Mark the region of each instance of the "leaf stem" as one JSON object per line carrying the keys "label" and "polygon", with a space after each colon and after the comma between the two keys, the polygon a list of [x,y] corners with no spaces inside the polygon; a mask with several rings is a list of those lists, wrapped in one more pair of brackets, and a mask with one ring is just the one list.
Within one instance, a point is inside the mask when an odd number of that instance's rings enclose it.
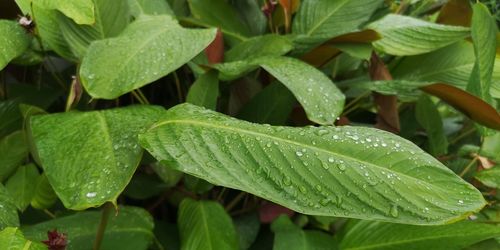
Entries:
{"label": "leaf stem", "polygon": [[148,99],[143,99],[143,94],[142,96],[138,90],[132,90],[132,92],[131,92],[134,97],[138,100],[140,104],[148,104],[150,103],[146,100]]}
{"label": "leaf stem", "polygon": [[477,157],[474,157],[470,162],[459,175],[461,177],[463,177],[470,169],[473,165],[478,159]]}
{"label": "leaf stem", "polygon": [[101,218],[96,237],[94,243],[93,250],[99,250],[103,239],[104,237],[105,230],[108,222],[109,216],[113,208],[113,204],[108,202],[103,207]]}
{"label": "leaf stem", "polygon": [[177,90],[178,98],[180,103],[184,102],[183,101],[181,88],[180,83],[180,82],[179,78],[175,70],[173,73],[173,74]]}
{"label": "leaf stem", "polygon": [[231,210],[237,205],[239,201],[245,197],[246,193],[247,192],[241,192],[225,207],[226,211],[230,211]]}

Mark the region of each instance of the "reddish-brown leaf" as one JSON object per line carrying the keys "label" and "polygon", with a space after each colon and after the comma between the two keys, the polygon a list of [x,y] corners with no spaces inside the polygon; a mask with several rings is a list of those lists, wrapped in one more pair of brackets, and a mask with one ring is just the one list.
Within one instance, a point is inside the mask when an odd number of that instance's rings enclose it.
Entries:
{"label": "reddish-brown leaf", "polygon": [[[374,92],[373,95],[375,104],[376,104],[378,112],[377,115],[377,122],[375,125],[376,128],[382,129],[391,132],[395,133],[399,133],[400,129],[399,115],[397,103],[397,96],[391,95],[385,95],[378,93]],[[376,54],[377,53],[372,53],[372,56],[370,60],[370,66],[369,70],[371,79],[375,81],[384,80],[392,80],[392,76],[383,62]]]}
{"label": "reddish-brown leaf", "polygon": [[424,91],[441,99],[457,109],[478,123],[493,129],[500,130],[500,115],[497,110],[481,99],[465,91],[450,85],[442,83],[437,83],[420,88]]}
{"label": "reddish-brown leaf", "polygon": [[259,209],[259,213],[260,221],[263,223],[270,223],[273,221],[278,217],[283,214],[288,216],[289,217],[293,216],[294,213],[295,212],[287,208],[277,204],[269,202],[265,202]]}
{"label": "reddish-brown leaf", "polygon": [[441,9],[440,13],[436,21],[438,23],[450,25],[470,27],[472,14],[472,9],[469,0],[449,0]]}
{"label": "reddish-brown leaf", "polygon": [[210,64],[214,64],[223,62],[224,52],[224,44],[223,35],[220,29],[220,27],[217,31],[217,33],[215,38],[209,46],[205,49],[205,53],[207,57]]}

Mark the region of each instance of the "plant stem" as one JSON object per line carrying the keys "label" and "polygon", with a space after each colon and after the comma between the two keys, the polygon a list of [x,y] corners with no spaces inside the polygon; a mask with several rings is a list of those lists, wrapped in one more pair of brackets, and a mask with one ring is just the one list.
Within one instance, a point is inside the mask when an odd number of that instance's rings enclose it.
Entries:
{"label": "plant stem", "polygon": [[101,218],[97,233],[96,238],[94,242],[93,250],[99,250],[102,242],[109,217],[110,214],[113,208],[113,204],[108,202],[103,207]]}
{"label": "plant stem", "polygon": [[180,85],[180,81],[178,76],[175,70],[173,73],[173,74],[177,90],[178,98],[180,103],[182,103],[183,102],[181,86]]}
{"label": "plant stem", "polygon": [[461,177],[463,177],[469,170],[478,159],[477,157],[474,157],[470,162],[459,175]]}
{"label": "plant stem", "polygon": [[238,203],[241,199],[245,197],[246,193],[244,192],[240,192],[226,207],[226,211],[229,211],[233,209]]}

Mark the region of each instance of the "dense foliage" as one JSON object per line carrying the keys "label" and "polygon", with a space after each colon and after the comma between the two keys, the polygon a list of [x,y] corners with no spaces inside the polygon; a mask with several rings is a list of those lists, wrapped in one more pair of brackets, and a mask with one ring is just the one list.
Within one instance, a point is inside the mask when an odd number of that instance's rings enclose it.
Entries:
{"label": "dense foliage", "polygon": [[288,249],[500,249],[500,211],[497,190],[500,186],[500,42],[498,5],[497,1],[438,0],[167,0],[18,0],[1,4],[0,47],[0,249]]}

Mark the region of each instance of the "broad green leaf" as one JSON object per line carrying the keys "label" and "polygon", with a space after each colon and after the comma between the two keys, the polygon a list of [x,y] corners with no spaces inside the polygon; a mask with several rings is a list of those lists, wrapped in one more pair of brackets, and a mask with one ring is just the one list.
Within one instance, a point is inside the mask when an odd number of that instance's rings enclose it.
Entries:
{"label": "broad green leaf", "polygon": [[448,143],[443,127],[443,122],[438,110],[436,106],[433,102],[429,97],[425,95],[421,95],[416,105],[415,113],[418,123],[426,130],[427,134],[428,145],[430,153],[435,156],[445,155],[447,153]]}
{"label": "broad green leaf", "polygon": [[500,169],[497,167],[494,168],[485,170],[478,172],[475,176],[475,178],[485,185],[492,188],[500,188]]}
{"label": "broad green leaf", "polygon": [[364,249],[369,250],[373,249],[388,250],[404,249],[421,250],[433,249],[438,250],[458,250],[486,239],[500,235],[500,228],[496,226],[465,221],[447,225],[435,226],[418,226],[365,221],[364,221],[357,221],[348,226],[340,244],[340,248],[347,250]]}
{"label": "broad green leaf", "polygon": [[297,13],[294,19],[292,29],[294,34],[300,34],[304,36],[298,36],[296,41],[300,44],[305,44],[307,48],[311,48],[324,42],[331,38],[344,34],[357,31],[362,24],[369,20],[373,12],[380,6],[383,1],[379,0],[359,0],[355,1],[349,0],[339,0],[335,1],[327,0],[303,0]]}
{"label": "broad green leaf", "polygon": [[73,53],[80,59],[85,55],[90,43],[96,40],[101,40],[107,38],[114,37],[120,34],[128,24],[130,18],[128,4],[127,0],[116,0],[112,1],[106,0],[92,0],[93,4],[95,4],[95,22],[90,25],[80,25],[63,15],[58,15],[58,21],[62,34],[69,45]]}
{"label": "broad green leaf", "polygon": [[236,231],[238,236],[239,242],[239,249],[244,250],[249,249],[252,244],[256,239],[258,235],[260,227],[259,215],[255,212],[252,213],[248,213],[234,218],[234,223]]}
{"label": "broad green leaf", "polygon": [[34,164],[30,164],[23,166],[19,167],[15,174],[6,181],[5,187],[12,197],[15,204],[20,211],[24,211],[30,203],[33,197],[36,190],[36,181],[40,175],[37,168]]}
{"label": "broad green leaf", "polygon": [[[119,207],[117,214],[111,213],[104,235],[102,244],[100,249],[107,250],[119,249],[120,250],[147,250],[153,238],[153,229],[154,225],[150,214],[146,211],[142,209],[134,207]],[[23,232],[28,239],[35,241],[41,241],[47,239],[47,231],[57,229],[58,232],[65,233],[68,239],[68,249],[79,250],[87,250],[92,248],[95,239],[101,216],[100,211],[86,211],[67,216],[58,218],[45,222],[23,228]]]}
{"label": "broad green leaf", "polygon": [[247,27],[249,28],[252,35],[260,35],[265,33],[268,23],[267,19],[260,7],[258,1],[252,0],[233,0],[232,4]]}
{"label": "broad green leaf", "polygon": [[179,26],[170,16],[164,15],[160,16],[143,16],[128,26],[119,37],[97,41],[91,44],[87,51],[87,55],[83,59],[80,71],[80,75],[83,85],[90,95],[95,98],[114,99],[121,95],[159,79],[175,70],[193,58],[205,48],[215,38],[216,30],[207,30],[185,29]]}
{"label": "broad green leaf", "polygon": [[369,60],[371,56],[373,50],[371,45],[366,43],[337,43],[332,46],[348,54],[353,57],[365,60]]}
{"label": "broad green leaf", "polygon": [[182,104],[169,110],[160,122],[139,137],[140,144],[154,156],[170,167],[206,180],[214,184],[240,190],[251,193],[304,214],[346,217],[389,221],[411,224],[439,224],[459,220],[482,208],[485,202],[480,192],[457,176],[445,166],[412,143],[393,134],[376,129],[360,127],[315,127],[295,128],[252,124],[189,104]]}
{"label": "broad green leaf", "polygon": [[472,38],[474,45],[474,52],[476,60],[466,90],[481,98],[490,104],[494,104],[490,94],[490,87],[492,84],[492,77],[496,54],[496,41],[497,27],[494,19],[489,12],[487,7],[481,3],[478,3],[473,6],[472,25]]}
{"label": "broad green leaf", "polygon": [[162,165],[158,162],[151,164],[152,168],[158,176],[167,186],[168,187],[172,187],[176,185],[179,182],[183,175],[183,173],[179,171],[166,167]]}
{"label": "broad green leaf", "polygon": [[305,110],[307,115],[310,120],[319,124],[332,124],[342,111],[345,98],[343,94],[329,78],[320,71],[312,66],[293,58],[287,57],[262,57],[247,61],[238,61],[230,63],[219,64],[214,67],[229,79],[236,78],[247,72],[253,70],[259,66],[263,68],[288,88],[294,95]]}
{"label": "broad green leaf", "polygon": [[500,133],[496,133],[495,135],[487,136],[483,138],[483,142],[481,146],[481,155],[484,155],[490,157],[499,163],[500,163],[500,155],[497,153],[500,152]]}
{"label": "broad green leaf", "polygon": [[50,183],[60,199],[67,208],[79,210],[101,205],[108,201],[114,203],[132,177],[142,157],[142,150],[139,146],[136,138],[137,134],[155,122],[163,112],[163,108],[152,106],[134,106],[101,111],[83,112],[74,112],[34,116],[31,120],[31,132],[41,164]]}
{"label": "broad green leaf", "polygon": [[186,102],[200,106],[210,109],[215,110],[217,105],[217,101],[219,94],[219,86],[218,75],[216,71],[212,70],[207,72],[199,77],[193,84],[190,88],[186,98]]}
{"label": "broad green leaf", "polygon": [[36,4],[46,9],[55,9],[60,11],[67,16],[72,19],[79,24],[92,24],[96,21],[94,13],[95,6],[92,0],[74,0],[70,1],[62,0],[31,0]]}
{"label": "broad green leaf", "polygon": [[197,19],[213,27],[217,27],[221,29],[223,33],[230,34],[231,39],[231,43],[235,44],[246,39],[251,33],[250,29],[248,28],[240,17],[237,11],[229,4],[224,0],[213,0],[209,1],[203,0],[188,0],[192,15]]}
{"label": "broad green leaf", "polygon": [[8,227],[0,232],[0,249],[9,250],[20,250],[18,249],[27,250],[46,250],[48,247],[40,242],[34,242],[26,239],[22,233],[19,228],[12,227]]}
{"label": "broad green leaf", "polygon": [[31,38],[28,34],[17,22],[6,20],[0,20],[0,34],[2,34],[0,37],[0,71],[12,60],[17,57],[22,55],[28,48],[31,42]]}
{"label": "broad green leaf", "polygon": [[10,226],[11,227],[17,227],[20,225],[16,206],[12,198],[12,197],[5,187],[0,183],[0,230]]}
{"label": "broad green leaf", "polygon": [[256,123],[276,125],[284,125],[294,107],[296,100],[292,93],[283,85],[278,83],[273,83],[257,94],[246,104],[242,108],[237,118]]}
{"label": "broad green leaf", "polygon": [[8,178],[15,170],[18,166],[19,167],[28,156],[28,152],[29,150],[26,141],[24,133],[21,131],[17,131],[0,140],[0,182],[2,182]]}
{"label": "broad green leaf", "polygon": [[367,28],[375,30],[382,35],[382,39],[376,41],[372,44],[375,48],[385,53],[402,56],[407,55],[414,55],[426,53],[446,46],[458,41],[462,40],[470,35],[470,29],[466,27],[442,25],[424,21],[416,18],[399,15],[390,14],[381,19],[368,25]]}
{"label": "broad green leaf", "polygon": [[133,16],[137,18],[141,15],[165,15],[163,14],[174,16],[174,14],[167,1],[163,0],[128,0],[128,4],[130,8],[130,11]]}
{"label": "broad green leaf", "polygon": [[291,41],[287,38],[283,36],[272,34],[261,36],[251,38],[234,46],[224,54],[224,61],[229,62],[243,60],[247,60],[252,58],[256,58],[264,56],[279,56],[283,55],[287,53],[293,49],[293,45]]}
{"label": "broad green leaf", "polygon": [[37,179],[35,183],[36,183],[36,185],[32,200],[31,201],[31,206],[37,209],[46,209],[51,207],[57,200],[57,196],[54,191],[48,180],[47,176],[45,174],[41,174]]}
{"label": "broad green leaf", "polygon": [[332,250],[337,249],[336,244],[334,241],[333,236],[327,234],[320,231],[307,230],[303,230],[292,222],[287,216],[281,216],[273,222],[271,227],[275,234],[274,245],[273,250],[288,250],[292,249],[311,250]]}
{"label": "broad green leaf", "polygon": [[238,242],[236,232],[231,218],[220,204],[212,201],[195,201],[188,198],[182,201],[179,208],[178,217],[178,224],[181,241],[181,249],[196,250],[196,249],[205,250],[234,250],[238,249]]}
{"label": "broad green leaf", "polygon": [[348,87],[352,89],[359,90],[369,90],[377,92],[381,94],[388,95],[397,95],[399,100],[400,98],[403,102],[406,99],[411,99],[415,100],[422,94],[419,88],[431,84],[430,82],[422,81],[400,80],[374,81],[371,80],[367,77],[361,77],[348,80],[338,83],[339,87]]}

